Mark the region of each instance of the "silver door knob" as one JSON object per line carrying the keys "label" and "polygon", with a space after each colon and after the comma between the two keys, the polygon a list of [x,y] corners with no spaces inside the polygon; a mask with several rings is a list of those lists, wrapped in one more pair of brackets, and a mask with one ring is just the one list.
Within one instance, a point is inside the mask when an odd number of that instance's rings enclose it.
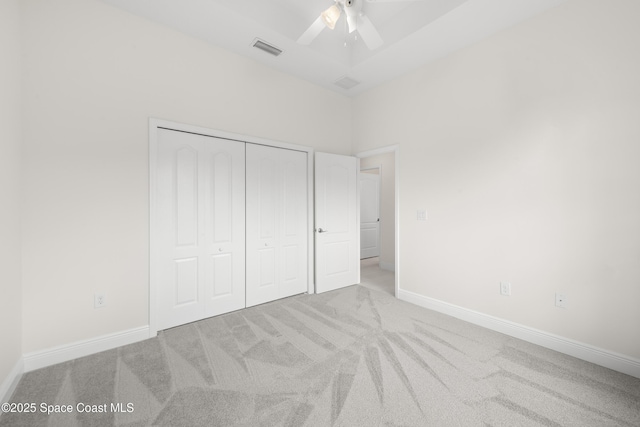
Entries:
{"label": "silver door knob", "polygon": [[318,228],[318,233],[325,233],[329,231],[327,230],[323,230],[322,228]]}

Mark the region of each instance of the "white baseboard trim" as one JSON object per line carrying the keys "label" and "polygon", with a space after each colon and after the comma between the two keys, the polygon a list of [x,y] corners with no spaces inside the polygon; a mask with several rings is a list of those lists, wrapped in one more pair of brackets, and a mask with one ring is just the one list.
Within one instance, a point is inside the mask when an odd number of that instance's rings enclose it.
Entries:
{"label": "white baseboard trim", "polygon": [[395,272],[395,265],[392,263],[383,262],[379,262],[379,267],[384,270]]}
{"label": "white baseboard trim", "polygon": [[24,371],[24,364],[23,359],[21,356],[13,368],[5,379],[0,385],[0,403],[9,402],[21,378]]}
{"label": "white baseboard trim", "polygon": [[623,373],[640,378],[640,360],[556,335],[468,309],[408,291],[400,289],[398,298],[422,307],[435,311],[517,338],[608,368]]}
{"label": "white baseboard trim", "polygon": [[141,341],[149,338],[149,325],[120,332],[89,339],[30,353],[24,355],[24,372],[27,372],[100,352]]}

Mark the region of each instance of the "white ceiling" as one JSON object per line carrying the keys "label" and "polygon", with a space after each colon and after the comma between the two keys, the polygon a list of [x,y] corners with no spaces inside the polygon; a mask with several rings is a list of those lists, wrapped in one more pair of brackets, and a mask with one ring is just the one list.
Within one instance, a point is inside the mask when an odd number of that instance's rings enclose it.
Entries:
{"label": "white ceiling", "polygon": [[[410,71],[426,63],[470,44],[562,3],[567,0],[386,0],[363,0],[363,11],[378,30],[384,42],[383,46],[371,52],[355,34],[348,35],[344,13],[333,31],[327,28],[307,47],[295,42],[323,11],[333,4],[333,0],[100,0],[106,3],[173,28],[185,33],[347,96],[352,96]],[[279,56],[274,57],[251,46],[256,37],[285,51]],[[349,90],[336,86],[334,82],[346,76],[361,83]]]}

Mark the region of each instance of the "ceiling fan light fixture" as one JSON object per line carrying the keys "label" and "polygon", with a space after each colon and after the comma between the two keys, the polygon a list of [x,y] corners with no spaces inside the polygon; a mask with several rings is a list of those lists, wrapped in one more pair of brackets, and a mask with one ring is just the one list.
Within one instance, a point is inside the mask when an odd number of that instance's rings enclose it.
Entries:
{"label": "ceiling fan light fixture", "polygon": [[332,30],[334,29],[337,22],[340,16],[341,12],[339,7],[335,4],[321,13],[321,17],[326,26]]}

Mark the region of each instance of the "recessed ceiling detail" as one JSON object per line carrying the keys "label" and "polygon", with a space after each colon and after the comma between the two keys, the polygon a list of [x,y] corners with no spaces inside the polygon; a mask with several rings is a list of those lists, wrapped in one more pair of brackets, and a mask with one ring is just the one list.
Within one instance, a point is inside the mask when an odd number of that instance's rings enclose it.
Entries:
{"label": "recessed ceiling detail", "polygon": [[334,84],[346,90],[348,90],[360,84],[360,82],[346,76],[341,78],[334,82]]}
{"label": "recessed ceiling detail", "polygon": [[[351,13],[351,26],[344,7],[341,11],[342,16],[330,22],[335,28],[330,31],[321,20],[318,34],[305,45],[297,42],[310,27],[333,3],[329,0],[99,0],[114,6],[264,64],[268,66],[347,96],[353,96],[480,40],[562,3],[568,0],[338,0],[340,5],[351,2],[360,8],[358,14]],[[368,39],[358,21],[360,14],[368,19],[382,41],[372,50]],[[287,53],[276,58],[254,48],[256,38],[267,45]],[[350,89],[335,83],[344,75],[360,83]]]}

